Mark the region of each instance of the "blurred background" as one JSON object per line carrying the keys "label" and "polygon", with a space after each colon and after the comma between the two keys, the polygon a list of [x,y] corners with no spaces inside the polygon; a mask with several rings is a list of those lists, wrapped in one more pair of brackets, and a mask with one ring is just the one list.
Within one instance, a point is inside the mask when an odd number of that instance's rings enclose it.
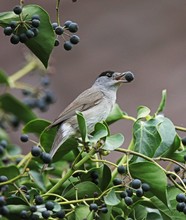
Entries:
{"label": "blurred background", "polygon": [[[80,0],[74,4],[71,0],[62,0],[60,7],[60,15],[61,23],[70,20],[77,22],[79,26],[78,34],[81,42],[70,51],[65,51],[62,45],[55,48],[52,54],[52,63],[55,68],[55,73],[52,77],[52,83],[51,88],[55,93],[57,101],[52,105],[47,113],[39,113],[40,116],[46,119],[52,120],[82,91],[91,86],[97,76],[102,72],[106,70],[124,71],[129,70],[135,74],[135,81],[120,88],[117,101],[122,109],[132,116],[136,116],[136,110],[139,105],[146,105],[152,110],[152,114],[157,110],[161,97],[161,93],[163,89],[167,89],[168,96],[165,114],[168,117],[177,125],[186,126],[186,120],[184,116],[186,108],[185,94],[186,90],[185,84],[186,80],[186,0],[175,0],[113,0]],[[24,65],[24,46],[20,44],[15,46],[9,43],[9,38],[4,36],[2,28],[0,34],[0,68],[9,74],[11,74],[16,71]],[[119,132],[123,133],[126,139],[125,146],[130,142],[132,125],[132,122],[124,120],[118,122],[111,126],[112,133]],[[46,1],[40,0],[25,0],[25,4],[35,3],[40,5],[48,11],[51,17],[51,21],[55,23],[55,0],[50,0]],[[19,0],[1,0],[0,8],[0,12],[12,10],[15,5],[19,4]],[[13,141],[21,144],[16,136],[21,131],[11,132]],[[26,77],[25,81],[34,81],[34,73]]]}

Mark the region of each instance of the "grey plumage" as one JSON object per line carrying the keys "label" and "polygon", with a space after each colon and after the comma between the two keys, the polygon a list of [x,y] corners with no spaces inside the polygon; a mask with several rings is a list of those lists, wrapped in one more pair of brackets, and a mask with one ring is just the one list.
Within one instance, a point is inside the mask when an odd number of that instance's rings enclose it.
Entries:
{"label": "grey plumage", "polygon": [[88,132],[90,133],[94,130],[94,125],[98,122],[104,121],[108,116],[112,109],[112,108],[116,101],[116,94],[117,90],[122,83],[129,82],[125,78],[126,74],[133,74],[130,72],[120,73],[112,71],[105,71],[98,77],[92,87],[86,90],[79,95],[72,103],[67,106],[64,110],[54,121],[48,128],[49,129],[55,126],[58,126],[58,130],[51,149],[50,153],[51,157],[53,157],[61,145],[70,137],[78,134],[78,126],[76,112],[81,111],[86,120],[87,124]]}

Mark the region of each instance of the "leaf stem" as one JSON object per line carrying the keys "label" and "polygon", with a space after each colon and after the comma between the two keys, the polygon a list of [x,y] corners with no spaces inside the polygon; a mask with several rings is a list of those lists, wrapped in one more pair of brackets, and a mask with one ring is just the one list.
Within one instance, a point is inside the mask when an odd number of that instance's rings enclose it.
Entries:
{"label": "leaf stem", "polygon": [[131,116],[126,115],[122,115],[123,120],[124,119],[131,120],[135,122],[136,120],[137,119]]}

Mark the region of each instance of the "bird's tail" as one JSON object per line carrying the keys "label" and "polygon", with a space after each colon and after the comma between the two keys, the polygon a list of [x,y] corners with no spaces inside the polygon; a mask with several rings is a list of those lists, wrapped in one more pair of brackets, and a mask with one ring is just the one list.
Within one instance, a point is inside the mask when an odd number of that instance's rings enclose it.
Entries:
{"label": "bird's tail", "polygon": [[[54,140],[52,147],[49,153],[51,157],[52,159],[53,157],[59,148],[68,138],[68,136],[63,136],[63,133],[61,129],[58,129],[57,133]],[[48,166],[48,164],[45,164],[42,168],[42,173]]]}

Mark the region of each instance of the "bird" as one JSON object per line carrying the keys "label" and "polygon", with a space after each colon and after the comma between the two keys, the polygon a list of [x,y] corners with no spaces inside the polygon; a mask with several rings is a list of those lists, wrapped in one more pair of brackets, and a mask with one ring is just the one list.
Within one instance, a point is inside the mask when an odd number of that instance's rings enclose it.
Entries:
{"label": "bird", "polygon": [[49,154],[51,158],[55,155],[57,151],[64,142],[71,137],[78,135],[79,132],[78,127],[77,117],[76,113],[81,112],[85,118],[87,126],[87,130],[89,134],[93,132],[95,124],[106,120],[112,110],[113,107],[116,102],[116,97],[118,88],[124,83],[128,83],[134,79],[133,73],[129,71],[123,72],[122,73],[114,71],[109,70],[101,73],[96,79],[92,86],[88,89],[83,92],[63,110],[61,114],[46,128],[50,129],[57,126],[57,132],[55,137]]}

